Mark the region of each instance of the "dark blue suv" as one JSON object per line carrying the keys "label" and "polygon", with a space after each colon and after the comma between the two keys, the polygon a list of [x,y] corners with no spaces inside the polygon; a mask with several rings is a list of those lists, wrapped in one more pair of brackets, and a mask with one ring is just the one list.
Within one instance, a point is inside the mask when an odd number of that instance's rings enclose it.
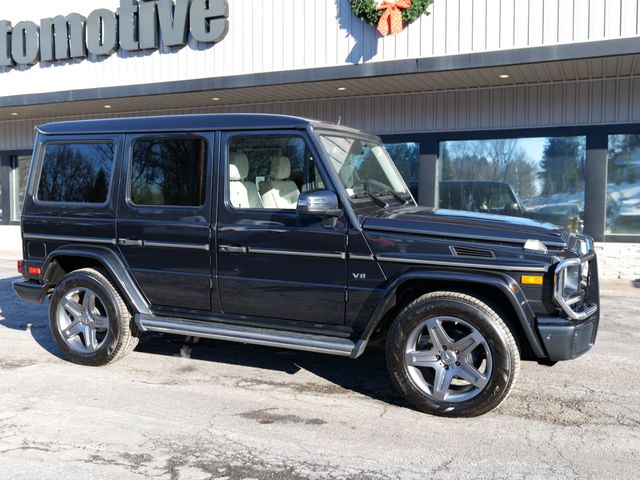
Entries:
{"label": "dark blue suv", "polygon": [[472,416],[489,411],[506,398],[518,373],[520,358],[549,363],[574,358],[594,345],[599,319],[597,264],[591,239],[551,225],[520,218],[418,207],[378,138],[344,127],[293,117],[269,115],[204,115],[76,121],[39,126],[22,218],[24,260],[18,263],[24,278],[13,285],[21,298],[37,302],[50,298],[50,326],[57,343],[70,360],[85,365],[102,365],[120,359],[134,348],[142,332],[155,331],[358,357],[373,337],[385,338],[389,372],[395,385],[417,409],[439,415]]}

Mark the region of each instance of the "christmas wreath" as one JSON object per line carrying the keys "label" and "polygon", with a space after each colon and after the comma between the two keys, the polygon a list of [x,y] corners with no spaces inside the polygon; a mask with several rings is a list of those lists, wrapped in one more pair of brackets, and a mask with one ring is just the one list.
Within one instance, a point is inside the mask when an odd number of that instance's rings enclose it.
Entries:
{"label": "christmas wreath", "polygon": [[372,25],[377,25],[377,29],[380,34],[384,36],[390,34],[394,35],[400,32],[407,25],[413,22],[427,11],[428,7],[432,4],[433,0],[349,0],[354,14],[362,20]]}

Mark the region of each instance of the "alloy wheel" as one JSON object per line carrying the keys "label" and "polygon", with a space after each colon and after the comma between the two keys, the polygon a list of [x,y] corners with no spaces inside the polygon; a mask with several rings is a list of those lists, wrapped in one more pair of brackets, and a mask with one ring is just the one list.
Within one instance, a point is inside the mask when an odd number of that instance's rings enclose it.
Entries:
{"label": "alloy wheel", "polygon": [[69,347],[80,353],[94,353],[103,345],[107,338],[109,330],[109,318],[104,304],[93,290],[85,287],[77,287],[68,291],[59,303],[56,315],[57,325],[62,338]]}
{"label": "alloy wheel", "polygon": [[492,373],[492,355],[486,340],[482,333],[468,322],[456,317],[439,316],[427,319],[417,325],[408,335],[404,351],[404,362],[410,377],[416,386],[424,394],[435,401],[460,402],[468,400],[479,394],[488,383]]}

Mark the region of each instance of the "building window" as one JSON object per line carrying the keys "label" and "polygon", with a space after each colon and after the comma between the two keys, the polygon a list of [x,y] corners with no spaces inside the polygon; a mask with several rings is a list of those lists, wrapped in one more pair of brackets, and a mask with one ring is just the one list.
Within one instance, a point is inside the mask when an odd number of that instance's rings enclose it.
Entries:
{"label": "building window", "polygon": [[475,211],[485,213],[524,217],[563,226],[574,232],[582,232],[583,221],[586,137],[580,136],[454,141],[441,142],[440,161],[439,208]]}
{"label": "building window", "polygon": [[159,138],[137,140],[133,145],[131,173],[131,201],[136,205],[154,205],[195,207],[204,205],[205,200],[206,172],[206,154],[207,150],[205,140],[200,138]]}
{"label": "building window", "polygon": [[420,148],[419,143],[413,142],[407,142],[403,143],[395,143],[391,144],[385,143],[385,147],[395,164],[410,190],[414,198],[417,200],[419,191],[419,162]]}
{"label": "building window", "polygon": [[44,158],[37,196],[38,200],[46,202],[84,203],[104,203],[107,198],[111,176],[114,152],[114,144],[109,142],[95,142],[91,143],[47,143],[45,147]]}
{"label": "building window", "polygon": [[606,225],[605,234],[640,234],[640,134],[630,134],[628,135],[610,135],[608,145],[608,176],[606,214]]}
{"label": "building window", "polygon": [[27,178],[31,161],[31,156],[23,155],[11,157],[11,181],[10,185],[11,191],[11,221],[19,221],[21,217]]}

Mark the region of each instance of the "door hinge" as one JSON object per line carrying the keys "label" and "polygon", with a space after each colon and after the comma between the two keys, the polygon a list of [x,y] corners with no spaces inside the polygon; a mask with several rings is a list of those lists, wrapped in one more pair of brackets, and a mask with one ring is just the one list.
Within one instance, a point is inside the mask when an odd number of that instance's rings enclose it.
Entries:
{"label": "door hinge", "polygon": [[349,292],[346,288],[345,290],[345,303],[348,303],[349,299]]}
{"label": "door hinge", "polygon": [[211,291],[213,288],[213,280],[210,276],[209,283],[209,287]]}

